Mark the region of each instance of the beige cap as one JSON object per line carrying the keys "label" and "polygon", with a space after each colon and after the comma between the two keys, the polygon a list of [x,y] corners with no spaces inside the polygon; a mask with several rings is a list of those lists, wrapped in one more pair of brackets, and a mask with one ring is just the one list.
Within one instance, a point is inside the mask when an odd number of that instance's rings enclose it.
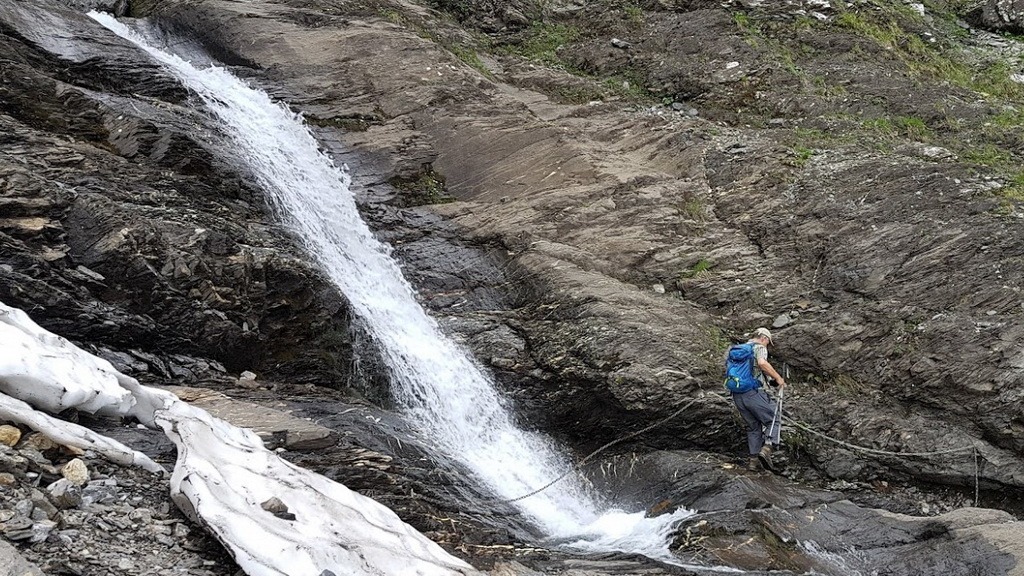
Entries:
{"label": "beige cap", "polygon": [[769,343],[774,344],[771,332],[766,328],[763,327],[756,329],[754,333],[754,337],[764,337],[768,339]]}

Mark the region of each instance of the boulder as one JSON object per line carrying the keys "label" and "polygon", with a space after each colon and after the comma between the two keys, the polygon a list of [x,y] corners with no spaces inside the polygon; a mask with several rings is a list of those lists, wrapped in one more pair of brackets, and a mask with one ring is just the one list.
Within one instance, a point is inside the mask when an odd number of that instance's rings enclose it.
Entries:
{"label": "boulder", "polygon": [[13,447],[21,440],[21,433],[20,429],[14,426],[8,425],[0,425],[0,443]]}
{"label": "boulder", "polygon": [[60,469],[60,474],[72,484],[78,487],[82,487],[89,483],[90,478],[90,474],[85,462],[80,459],[75,458],[63,465]]}
{"label": "boulder", "polygon": [[0,539],[0,564],[3,576],[46,576],[35,564],[28,561],[20,554],[16,548],[4,541]]}
{"label": "boulder", "polygon": [[307,420],[298,418],[283,411],[240,400],[233,399],[223,394],[207,389],[197,388],[167,387],[166,389],[185,401],[203,409],[215,416],[237,426],[252,429],[272,448],[282,447],[292,450],[316,450],[332,446],[336,441],[336,436],[330,429]]}
{"label": "boulder", "polygon": [[973,3],[973,7],[964,13],[964,18],[969,22],[977,27],[998,32],[1004,32],[1016,34],[1024,33],[1024,0],[982,0]]}

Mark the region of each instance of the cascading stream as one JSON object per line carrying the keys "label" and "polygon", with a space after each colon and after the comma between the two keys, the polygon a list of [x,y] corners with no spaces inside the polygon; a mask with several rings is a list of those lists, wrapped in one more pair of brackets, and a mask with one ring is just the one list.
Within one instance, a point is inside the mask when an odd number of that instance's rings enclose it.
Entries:
{"label": "cascading stream", "polygon": [[[141,36],[106,14],[90,13],[95,20],[147,51],[201,98],[233,145],[230,155],[243,163],[258,181],[281,218],[350,301],[352,307],[370,331],[390,369],[393,391],[408,419],[444,456],[463,463],[476,474],[480,482],[501,498],[515,498],[549,482],[572,466],[564,454],[545,436],[518,429],[490,377],[469,354],[447,336],[417,302],[413,290],[390,255],[390,248],[376,240],[359,214],[350,188],[350,177],[324,154],[300,117],[217,66],[199,69],[178,57],[148,45]],[[643,514],[603,510],[574,474],[550,488],[515,504],[542,532],[580,549],[637,553],[676,563],[668,549],[669,536],[678,522],[690,514],[684,511],[647,520]]]}

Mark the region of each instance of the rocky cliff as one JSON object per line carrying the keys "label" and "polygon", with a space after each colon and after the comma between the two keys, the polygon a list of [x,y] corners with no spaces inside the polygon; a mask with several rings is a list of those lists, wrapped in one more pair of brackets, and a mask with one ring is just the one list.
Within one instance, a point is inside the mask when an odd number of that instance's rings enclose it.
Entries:
{"label": "rocky cliff", "polygon": [[[695,398],[691,410],[615,450],[635,452],[652,473],[608,482],[646,507],[664,501],[745,518],[707,524],[678,543],[686,552],[752,569],[830,570],[781,545],[800,530],[742,511],[763,506],[790,516],[839,499],[808,486],[841,487],[854,500],[898,512],[943,512],[980,492],[982,504],[1014,511],[1024,479],[1022,241],[1024,81],[1019,41],[986,30],[1017,31],[1020,11],[1014,2],[694,2],[661,0],[584,2],[394,1],[138,1],[105,6],[122,14],[149,18],[168,46],[187,52],[190,42],[304,115],[326,150],[351,167],[363,215],[400,260],[425,305],[495,373],[525,420],[584,452],[661,419]],[[0,5],[0,183],[0,301],[24,309],[42,325],[90,348],[148,384],[208,385],[263,402],[289,402],[356,435],[323,454],[295,454],[294,458],[391,503],[412,523],[476,558],[524,538],[529,529],[462,509],[440,493],[442,505],[408,501],[399,486],[408,482],[438,492],[416,446],[398,449],[374,437],[403,426],[386,412],[390,400],[372,347],[340,296],[277,223],[250,176],[226,161],[188,93],[143,54],[80,14],[90,3],[20,0]],[[762,324],[778,334],[773,362],[790,370],[786,412],[807,429],[791,426],[784,439],[803,488],[763,486],[727,469],[744,450],[730,406],[718,397],[723,346]],[[903,573],[948,537],[961,549],[940,552],[946,560],[979,548],[1003,574],[1015,552],[996,544],[1013,523],[1001,515],[924,522],[841,507],[829,522],[889,527],[912,536],[855,543],[878,567],[903,554]],[[713,455],[686,486],[666,482],[692,458],[680,448]],[[762,547],[740,559],[726,554],[752,533]],[[235,388],[243,370],[256,372],[266,387]],[[344,414],[354,405],[384,422],[369,425]],[[931,458],[891,455],[963,448]],[[463,533],[438,521],[448,515],[466,523]],[[967,573],[971,566],[946,562],[947,573]]]}

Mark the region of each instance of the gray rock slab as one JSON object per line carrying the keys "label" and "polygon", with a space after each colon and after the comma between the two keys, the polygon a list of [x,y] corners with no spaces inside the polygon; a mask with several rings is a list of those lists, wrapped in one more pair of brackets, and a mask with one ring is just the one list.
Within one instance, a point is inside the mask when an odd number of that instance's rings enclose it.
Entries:
{"label": "gray rock slab", "polygon": [[16,548],[4,541],[0,539],[0,576],[46,576],[36,565],[29,562],[20,554]]}
{"label": "gray rock slab", "polygon": [[291,450],[313,450],[327,447],[335,444],[335,437],[330,429],[291,415],[283,411],[240,400],[236,400],[209,389],[181,387],[165,387],[184,401],[208,411],[213,415],[237,426],[253,430],[272,448],[282,446]]}

